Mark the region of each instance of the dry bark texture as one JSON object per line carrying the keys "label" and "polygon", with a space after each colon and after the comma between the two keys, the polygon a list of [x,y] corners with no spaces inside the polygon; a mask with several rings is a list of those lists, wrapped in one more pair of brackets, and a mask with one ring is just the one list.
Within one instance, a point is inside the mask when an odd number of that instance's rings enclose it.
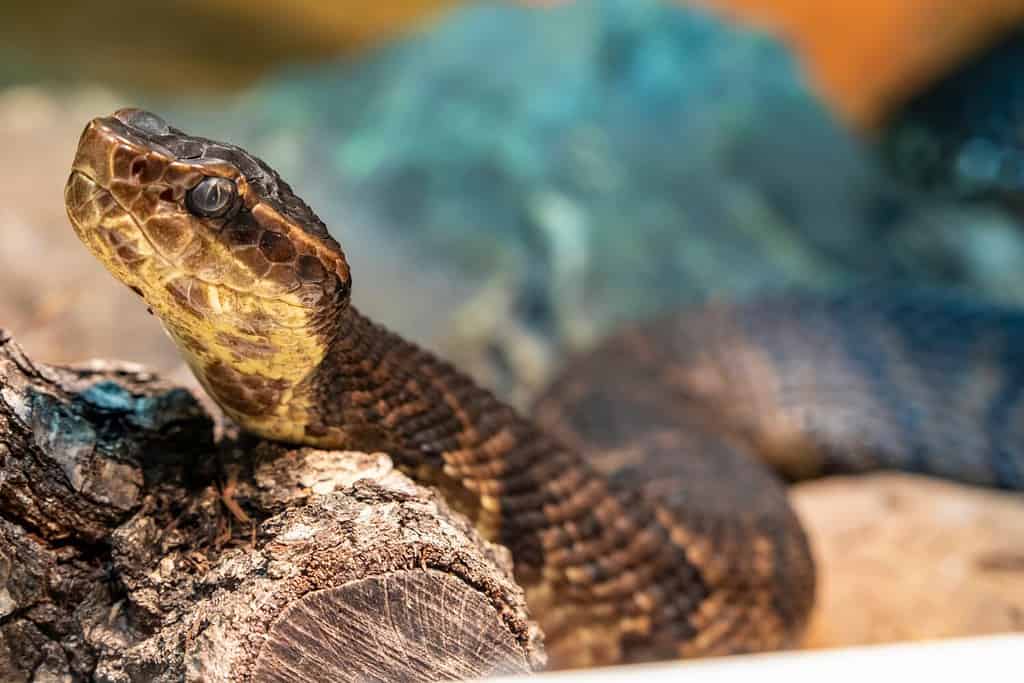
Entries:
{"label": "dry bark texture", "polygon": [[0,681],[180,681],[439,680],[535,670],[544,664],[539,631],[529,617],[506,550],[486,542],[438,497],[395,471],[386,455],[285,449],[255,440],[227,438],[215,444],[213,422],[191,394],[133,366],[98,363],[86,367],[59,368],[33,363],[5,333],[0,338]]}

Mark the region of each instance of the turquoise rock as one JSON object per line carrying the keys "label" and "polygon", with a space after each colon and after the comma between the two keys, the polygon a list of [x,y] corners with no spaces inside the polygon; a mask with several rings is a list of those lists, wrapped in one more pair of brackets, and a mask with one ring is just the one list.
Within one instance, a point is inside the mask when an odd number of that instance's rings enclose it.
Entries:
{"label": "turquoise rock", "polygon": [[[1005,298],[1024,297],[1015,279],[979,275],[956,230],[964,220],[1006,227],[1003,218],[920,200],[894,183],[879,167],[872,152],[834,121],[809,87],[795,59],[780,42],[695,9],[649,0],[583,0],[543,11],[510,4],[480,4],[455,11],[423,31],[353,62],[337,62],[288,70],[225,109],[190,117],[189,127],[238,142],[266,157],[322,215],[353,257],[357,299],[386,289],[410,310],[431,310],[442,320],[450,312],[421,276],[426,263],[473,290],[495,277],[515,289],[511,315],[556,344],[584,343],[624,319],[639,318],[706,296],[743,296],[779,288],[825,289],[878,280],[969,286]],[[404,282],[408,291],[394,294],[394,281]]]}

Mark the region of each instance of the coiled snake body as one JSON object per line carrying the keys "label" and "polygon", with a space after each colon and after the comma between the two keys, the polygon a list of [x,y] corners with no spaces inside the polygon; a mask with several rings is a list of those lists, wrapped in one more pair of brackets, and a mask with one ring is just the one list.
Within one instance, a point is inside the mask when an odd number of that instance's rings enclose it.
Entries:
{"label": "coiled snake body", "polygon": [[469,499],[468,513],[488,536],[510,546],[518,573],[554,647],[575,663],[600,663],[775,649],[793,644],[800,635],[813,602],[815,575],[807,542],[773,467],[791,477],[892,467],[1009,488],[1024,488],[1024,401],[1024,315],[944,301],[867,294],[831,299],[788,297],[739,306],[711,307],[625,330],[573,364],[539,403],[534,420],[521,415],[449,365],[362,316],[349,302],[351,279],[344,253],[320,220],[267,165],[238,147],[188,135],[148,112],[127,108],[87,124],[65,189],[68,214],[79,237],[116,277],[142,296],[167,329],[205,389],[245,429],[268,438],[323,447],[387,451],[398,464]]}

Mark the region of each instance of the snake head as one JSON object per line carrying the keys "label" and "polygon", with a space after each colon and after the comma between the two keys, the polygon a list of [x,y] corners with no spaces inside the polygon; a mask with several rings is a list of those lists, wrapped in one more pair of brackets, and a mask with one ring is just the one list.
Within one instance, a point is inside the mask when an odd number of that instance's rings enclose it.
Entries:
{"label": "snake head", "polygon": [[64,194],[68,216],[81,240],[115,277],[141,295],[177,343],[200,380],[228,410],[241,414],[267,414],[275,397],[303,378],[322,359],[332,323],[348,302],[351,278],[342,248],[315,214],[268,165],[239,147],[187,134],[168,125],[160,116],[138,109],[125,109],[90,121],[82,134]]}

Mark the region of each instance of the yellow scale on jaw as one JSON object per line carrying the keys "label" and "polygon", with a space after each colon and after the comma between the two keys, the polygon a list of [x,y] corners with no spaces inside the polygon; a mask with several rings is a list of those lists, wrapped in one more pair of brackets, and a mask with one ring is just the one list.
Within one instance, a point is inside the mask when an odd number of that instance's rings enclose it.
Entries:
{"label": "yellow scale on jaw", "polygon": [[[207,391],[216,396],[216,391],[206,379],[208,369],[221,363],[244,375],[254,375],[270,380],[278,380],[287,385],[273,414],[257,418],[250,415],[231,415],[238,420],[244,419],[248,429],[270,438],[287,440],[302,437],[305,420],[295,409],[307,407],[292,401],[293,387],[304,379],[323,359],[326,349],[316,336],[289,334],[274,326],[261,335],[242,331],[244,326],[227,322],[233,318],[251,320],[253,316],[270,316],[283,327],[304,328],[309,324],[308,316],[293,296],[286,296],[279,300],[262,299],[198,281],[194,286],[205,287],[210,307],[217,313],[214,324],[197,319],[182,311],[165,288],[163,317],[166,329],[182,350],[184,357]],[[273,352],[256,356],[239,353],[237,344],[225,343],[225,335],[267,347]],[[188,274],[178,273],[179,277],[191,278]]]}
{"label": "yellow scale on jaw", "polygon": [[[190,274],[175,270],[164,276],[164,287],[152,291],[160,297],[150,303],[159,312],[165,328],[182,350],[184,357],[207,391],[216,396],[216,390],[207,379],[209,369],[220,363],[242,374],[280,381],[285,387],[273,413],[256,418],[250,415],[232,414],[233,418],[245,421],[248,429],[268,438],[287,440],[303,437],[308,402],[293,400],[293,390],[324,358],[327,349],[316,334],[296,334],[295,330],[311,328],[310,315],[294,294],[285,294],[273,299],[237,291],[225,285],[217,285],[202,281]],[[209,307],[214,314],[207,320],[198,318],[182,308],[166,285],[176,279],[188,280],[191,286],[204,288]],[[250,354],[240,352],[238,339],[251,345],[267,348],[268,353]],[[260,331],[247,331],[252,321],[262,319],[275,321]],[[211,243],[209,247],[218,252],[217,258],[232,258],[221,244]]]}

